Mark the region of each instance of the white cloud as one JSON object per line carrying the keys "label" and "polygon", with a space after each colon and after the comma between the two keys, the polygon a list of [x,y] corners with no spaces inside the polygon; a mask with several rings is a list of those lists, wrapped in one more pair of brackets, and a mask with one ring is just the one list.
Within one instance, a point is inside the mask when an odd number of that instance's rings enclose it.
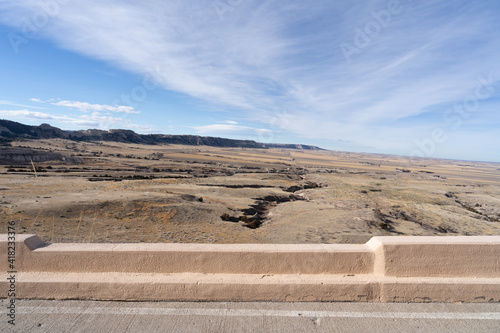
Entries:
{"label": "white cloud", "polygon": [[136,110],[133,107],[120,105],[113,106],[102,104],[91,104],[86,102],[72,101],[68,101],[64,100],[62,101],[54,102],[50,103],[57,106],[63,106],[71,108],[75,108],[80,111],[84,112],[95,111],[104,111],[121,112],[131,114],[137,114],[141,112]]}
{"label": "white cloud", "polygon": [[34,119],[38,120],[42,119],[47,120],[51,120],[55,118],[52,115],[45,113],[26,110],[0,110],[0,116],[5,117],[23,118],[28,119]]}
{"label": "white cloud", "polygon": [[266,140],[266,142],[272,142],[276,132],[269,129],[255,128],[231,124],[212,124],[210,125],[192,127],[198,132],[196,133],[202,135],[221,136],[238,137],[242,137],[259,141]]}
{"label": "white cloud", "polygon": [[30,102],[31,101],[39,103],[45,103],[45,102],[37,98],[30,98]]}
{"label": "white cloud", "polygon": [[95,128],[107,130],[113,128],[122,128],[131,129],[139,132],[140,133],[150,133],[157,132],[155,128],[138,124],[134,124],[131,120],[118,117],[114,117],[97,113],[90,114],[85,114],[77,116],[57,115],[47,113],[32,111],[25,109],[23,110],[0,110],[0,117],[4,117],[12,119],[32,121],[39,122],[39,121],[48,122],[52,125],[66,129],[80,129],[83,127]]}
{"label": "white cloud", "polygon": [[[496,82],[500,76],[498,61],[500,40],[495,33],[500,28],[493,2],[478,2],[461,0],[424,2],[400,1],[403,11],[393,17],[348,64],[339,47],[341,43],[354,43],[357,28],[363,29],[366,24],[374,20],[372,13],[387,9],[388,0],[377,0],[361,3],[334,1],[297,1],[286,3],[267,1],[245,1],[225,13],[222,22],[213,6],[213,0],[186,0],[127,2],[90,0],[84,2],[74,1],[60,6],[60,10],[39,33],[64,48],[94,58],[106,61],[131,72],[151,77],[166,89],[183,93],[238,112],[243,120],[267,123],[286,107],[288,116],[271,125],[311,139],[349,140],[365,146],[375,146],[379,149],[398,147],[398,153],[404,153],[417,139],[434,128],[436,121],[399,128],[394,124],[409,117],[424,116],[429,109],[462,101],[474,88],[480,75],[493,75]],[[39,9],[35,0],[2,2],[5,15],[0,20],[22,30],[22,24],[18,14],[29,19]],[[67,101],[60,101],[53,104],[75,108],[83,112],[101,111],[138,113],[132,108]],[[198,132],[237,133],[257,130],[228,123],[197,127]],[[490,118],[484,117],[482,122],[487,124]]]}
{"label": "white cloud", "polygon": [[42,107],[32,106],[22,104],[14,103],[16,102],[6,101],[2,100],[1,102],[0,100],[0,104],[3,105],[15,106],[22,107],[32,108],[41,109],[46,109]]}

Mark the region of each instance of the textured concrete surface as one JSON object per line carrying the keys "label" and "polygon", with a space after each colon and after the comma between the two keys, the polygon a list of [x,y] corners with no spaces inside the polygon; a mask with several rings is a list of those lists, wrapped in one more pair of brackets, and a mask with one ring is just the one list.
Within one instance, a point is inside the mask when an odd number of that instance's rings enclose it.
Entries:
{"label": "textured concrete surface", "polygon": [[[437,332],[466,332],[497,333],[500,326],[500,303],[456,304],[431,303],[425,304],[351,303],[276,303],[249,302],[245,303],[225,302],[112,302],[87,301],[19,300],[15,326],[9,325],[4,317],[0,323],[0,331],[5,332],[171,332],[287,332]],[[0,308],[5,309],[7,300],[0,300]]]}
{"label": "textured concrete surface", "polygon": [[371,274],[365,275],[328,275],[320,274],[306,275],[292,274],[262,275],[181,273],[177,274],[127,273],[40,273],[18,273],[16,295],[20,298],[53,299],[145,300],[198,301],[341,301],[422,302],[426,301],[439,302],[500,302],[500,279],[482,278],[407,278],[383,277]]}
{"label": "textured concrete surface", "polygon": [[[373,252],[366,244],[188,244],[168,243],[146,244],[115,244],[111,243],[95,244],[58,243],[46,245],[36,235],[17,235],[17,248],[16,266],[19,271],[30,272],[89,272],[180,273],[184,272],[203,273],[252,274],[323,274],[332,273],[358,274],[373,272]],[[6,253],[6,235],[0,235],[0,251]],[[0,261],[0,269],[6,270],[7,261]]]}
{"label": "textured concrete surface", "polygon": [[[52,299],[149,300],[190,301],[299,301],[458,302],[500,302],[500,236],[456,237],[374,237],[366,244],[301,244],[240,244],[236,245],[188,244],[44,244],[36,235],[21,235],[16,239],[15,260],[16,271],[15,284],[17,298]],[[6,255],[4,260],[0,261],[3,273],[0,280],[0,298],[7,297],[9,286]],[[7,254],[7,239],[4,234],[0,239],[0,250]]]}
{"label": "textured concrete surface", "polygon": [[374,269],[375,273],[387,276],[410,277],[500,277],[500,236],[454,236],[446,237],[424,236],[417,237],[411,236],[384,236],[382,237],[374,237],[366,244],[373,249],[375,256],[375,264]]}

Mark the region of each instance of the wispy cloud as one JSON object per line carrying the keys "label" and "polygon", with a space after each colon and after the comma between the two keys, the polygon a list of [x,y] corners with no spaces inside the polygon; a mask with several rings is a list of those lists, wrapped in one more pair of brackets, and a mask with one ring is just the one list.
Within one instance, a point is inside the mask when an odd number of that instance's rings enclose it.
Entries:
{"label": "wispy cloud", "polygon": [[20,104],[14,102],[8,101],[0,100],[0,105],[7,105],[12,106],[25,107],[30,108],[43,109],[47,109],[43,107],[32,106],[28,105]]}
{"label": "wispy cloud", "polygon": [[92,104],[85,102],[74,101],[70,101],[62,100],[64,101],[53,102],[50,104],[58,106],[63,106],[76,109],[83,112],[100,111],[123,112],[123,113],[136,114],[140,113],[140,111],[135,110],[133,107],[120,105],[113,106],[101,104]]}
{"label": "wispy cloud", "polygon": [[52,125],[57,125],[59,123],[66,125],[65,129],[79,129],[83,127],[103,129],[120,128],[127,128],[135,130],[141,133],[150,133],[157,132],[157,130],[150,126],[146,126],[133,123],[130,119],[126,119],[118,117],[114,117],[97,113],[78,115],[80,116],[58,115],[41,112],[33,111],[26,109],[22,110],[0,110],[0,117],[21,120],[38,123],[42,122],[51,122]]}
{"label": "wispy cloud", "polygon": [[265,138],[269,140],[270,137],[274,136],[274,131],[269,129],[261,128],[255,128],[247,126],[243,126],[232,124],[212,124],[209,125],[193,127],[197,132],[199,134],[204,135],[227,136],[233,136],[259,139]]}
{"label": "wispy cloud", "polygon": [[[75,115],[65,114],[61,115],[60,113],[50,109],[50,107],[44,108],[26,105],[8,101],[0,101],[0,104],[21,107],[25,109],[11,110],[0,110],[0,117],[3,117],[34,122],[44,121],[56,126],[64,126],[69,129],[78,129],[82,127],[89,127],[101,129],[120,128],[126,128],[135,130],[141,133],[154,133],[158,130],[152,126],[146,126],[134,123],[132,119],[128,119],[121,117],[112,116],[113,113],[124,113],[126,117],[129,114],[137,114],[141,113],[132,107],[119,105],[113,106],[102,104],[94,104],[86,102],[71,101],[56,99],[52,99],[45,101],[35,98],[30,98],[31,101],[39,103],[47,103],[48,106],[64,107],[85,113]],[[46,112],[31,111],[32,108],[39,109],[47,109]],[[51,109],[58,109],[53,107]]]}
{"label": "wispy cloud", "polygon": [[26,119],[45,120],[50,120],[55,119],[55,116],[45,113],[27,110],[28,109],[23,109],[25,110],[0,110],[0,116],[5,117],[22,118]]}
{"label": "wispy cloud", "polygon": [[[238,113],[245,120],[264,123],[274,119],[273,126],[312,139],[348,140],[363,146],[373,146],[380,151],[410,152],[415,140],[429,134],[441,121],[428,121],[418,124],[406,123],[402,128],[400,122],[412,117],[424,117],[431,109],[439,118],[449,105],[462,102],[475,87],[479,76],[492,74],[498,88],[492,98],[498,95],[500,36],[499,6],[494,2],[464,1],[399,1],[401,12],[392,16],[388,23],[370,38],[370,43],[347,62],[339,46],[343,43],[354,43],[357,31],[377,22],[373,15],[387,9],[388,0],[376,0],[363,2],[315,1],[313,6],[309,1],[280,2],[270,1],[245,1],[225,14],[222,22],[213,6],[213,0],[187,0],[132,2],[90,0],[83,2],[70,2],[38,33],[66,49],[107,62],[134,73],[151,76],[166,89],[176,91]],[[35,0],[22,1],[3,1],[0,9],[7,13],[0,20],[22,30],[20,15],[28,18],[41,9]],[[54,104],[84,111],[104,111],[134,113],[139,111],[111,106],[59,100]],[[230,123],[196,127],[199,133],[216,132],[225,133],[249,130]],[[479,138],[463,128],[464,135],[474,141]],[[287,110],[286,119],[276,119],[283,108]],[[484,114],[477,121],[487,124],[490,118]]]}

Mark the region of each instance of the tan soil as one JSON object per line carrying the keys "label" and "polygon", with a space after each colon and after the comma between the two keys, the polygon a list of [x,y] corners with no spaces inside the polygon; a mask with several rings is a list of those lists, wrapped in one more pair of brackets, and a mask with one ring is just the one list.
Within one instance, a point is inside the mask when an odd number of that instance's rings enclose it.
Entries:
{"label": "tan soil", "polygon": [[[16,221],[17,233],[35,233],[50,242],[187,242],[210,243],[362,243],[376,235],[500,235],[500,164],[424,159],[411,163],[403,157],[339,152],[271,149],[267,150],[166,145],[162,146],[135,145],[112,142],[85,143],[57,139],[18,142],[14,145],[81,158],[82,164],[66,164],[60,161],[37,162],[37,178],[30,164],[0,166],[0,220],[0,233],[6,233],[6,221]],[[236,220],[259,199],[271,195],[281,197],[297,196],[306,199],[269,204],[260,228],[251,229],[242,221],[222,221],[221,215],[226,214]],[[284,191],[290,187],[315,183],[320,187],[299,190],[294,193]],[[136,179],[151,176],[155,179]]]}

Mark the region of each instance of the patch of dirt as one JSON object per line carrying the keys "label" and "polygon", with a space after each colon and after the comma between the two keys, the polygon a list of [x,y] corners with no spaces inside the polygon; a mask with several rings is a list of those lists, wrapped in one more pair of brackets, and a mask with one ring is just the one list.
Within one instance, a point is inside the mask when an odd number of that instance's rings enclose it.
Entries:
{"label": "patch of dirt", "polygon": [[[58,160],[42,161],[26,162],[0,166],[0,220],[15,221],[18,233],[35,233],[47,242],[173,242],[206,243],[340,243],[363,242],[376,235],[500,235],[500,176],[497,164],[473,162],[459,166],[456,161],[426,159],[414,166],[408,166],[401,158],[393,156],[337,152],[272,149],[252,149],[201,147],[168,145],[149,146],[111,142],[73,142],[66,140],[39,140],[12,143],[19,148],[38,150],[80,159],[82,163],[74,164]],[[6,223],[0,225],[0,233],[6,233]]]}

